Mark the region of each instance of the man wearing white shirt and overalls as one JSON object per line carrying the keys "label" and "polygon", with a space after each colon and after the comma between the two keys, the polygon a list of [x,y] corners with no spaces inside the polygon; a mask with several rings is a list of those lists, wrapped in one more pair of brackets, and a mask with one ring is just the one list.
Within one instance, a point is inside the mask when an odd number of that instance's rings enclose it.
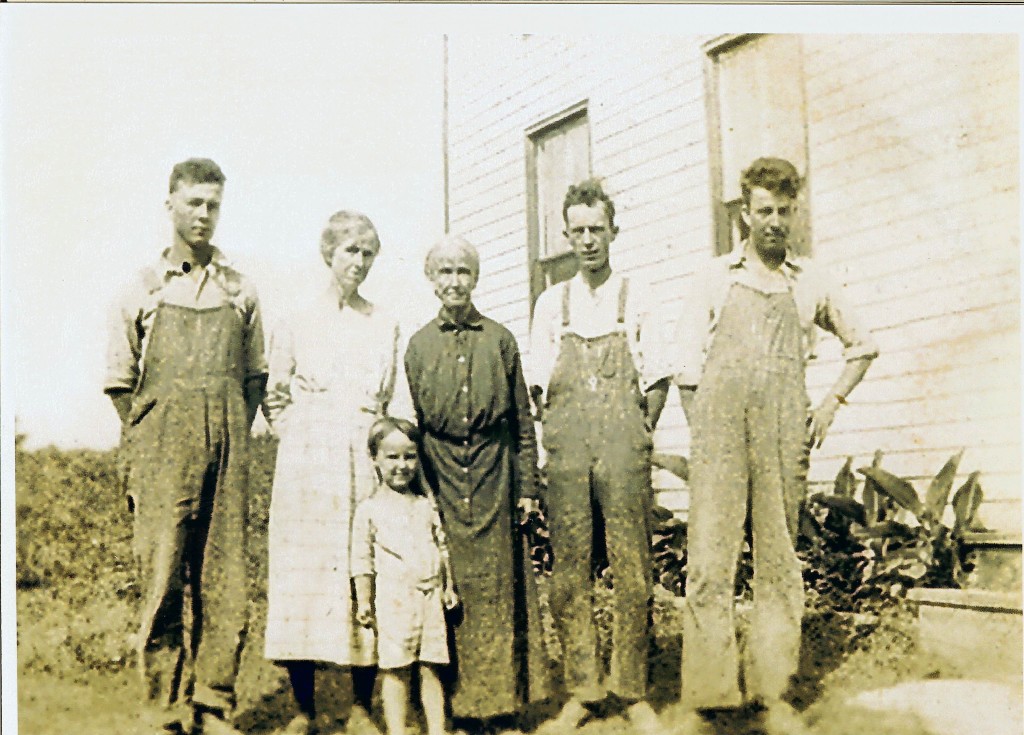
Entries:
{"label": "man wearing white shirt and overalls", "polygon": [[[807,447],[821,445],[839,407],[862,378],[878,351],[869,333],[855,321],[839,287],[810,259],[794,257],[788,243],[801,180],[792,163],[774,157],[756,159],[742,175],[742,216],[750,235],[733,253],[716,258],[696,273],[685,299],[674,342],[677,352],[676,381],[692,435],[687,577],[683,627],[682,702],[687,711],[680,723],[680,735],[710,732],[698,711],[739,706],[745,700],[764,704],[767,735],[797,735],[805,730],[797,714],[782,698],[798,665],[804,600],[800,564],[794,550],[799,514],[806,490]],[[840,376],[819,405],[809,412],[804,373],[818,326],[836,335],[844,345],[846,363]],[[745,696],[740,690],[740,662],[734,619],[734,578],[747,520],[751,527],[754,565],[753,602],[744,671]]]}
{"label": "man wearing white shirt and overalls", "polygon": [[[626,715],[637,729],[646,733],[660,732],[660,723],[646,699],[649,601],[652,594],[649,515],[651,500],[651,436],[665,402],[669,372],[659,373],[653,355],[656,342],[647,300],[649,289],[611,271],[608,250],[617,233],[614,205],[595,179],[570,187],[563,206],[566,235],[579,261],[578,275],[540,295],[531,328],[529,384],[543,423],[543,444],[547,452],[547,509],[554,556],[550,606],[560,629],[569,699],[551,728],[559,731],[580,725],[594,705],[611,693],[626,704]],[[604,682],[596,642],[591,575],[595,516],[599,518],[613,581],[612,661],[609,680]]]}

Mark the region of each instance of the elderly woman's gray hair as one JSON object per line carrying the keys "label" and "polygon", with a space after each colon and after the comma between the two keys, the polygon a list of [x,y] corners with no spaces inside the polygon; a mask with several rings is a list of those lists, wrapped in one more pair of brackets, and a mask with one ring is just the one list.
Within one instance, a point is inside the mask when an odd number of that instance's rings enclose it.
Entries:
{"label": "elderly woman's gray hair", "polygon": [[480,261],[477,249],[467,240],[461,236],[453,235],[446,235],[432,245],[426,256],[424,270],[427,277],[433,279],[434,271],[439,261],[465,260],[472,267],[474,274],[479,275]]}
{"label": "elderly woman's gray hair", "polygon": [[364,214],[353,211],[343,210],[335,213],[331,216],[321,236],[320,250],[325,263],[330,265],[335,251],[340,244],[355,239],[372,239],[380,248],[380,240],[376,229],[371,220]]}

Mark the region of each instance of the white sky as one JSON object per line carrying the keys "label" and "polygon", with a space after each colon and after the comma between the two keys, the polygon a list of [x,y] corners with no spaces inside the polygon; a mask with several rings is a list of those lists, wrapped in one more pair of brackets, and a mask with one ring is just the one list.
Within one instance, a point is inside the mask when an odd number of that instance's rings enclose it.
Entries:
{"label": "white sky", "polygon": [[169,241],[170,227],[163,205],[170,166],[194,154],[214,158],[229,177],[216,241],[257,282],[269,326],[295,297],[321,285],[327,273],[318,255],[318,235],[329,214],[343,207],[364,210],[378,226],[385,247],[363,290],[375,302],[399,297],[406,318],[422,323],[435,306],[420,268],[425,247],[444,229],[441,139],[442,33],[585,32],[599,45],[601,33],[716,33],[739,30],[852,32],[1020,31],[1020,9],[973,6],[862,7],[614,6],[258,5],[63,5],[5,4],[0,12],[0,220],[4,437],[15,414],[31,445],[112,446],[119,432],[114,414],[102,392],[106,314],[129,275],[154,258]]}
{"label": "white sky", "polygon": [[223,215],[214,240],[256,281],[269,327],[289,303],[329,277],[318,251],[319,234],[330,213],[343,208],[365,211],[378,226],[384,248],[363,290],[371,300],[384,301],[399,293],[404,304],[433,309],[433,296],[421,273],[421,253],[444,228],[441,152],[442,44],[440,33],[374,32],[348,26],[342,14],[325,23],[323,13],[288,15],[242,7],[107,6],[100,15],[64,5],[5,18],[0,39],[3,72],[4,246],[6,337],[7,378],[15,380],[15,413],[31,444],[109,446],[117,441],[117,421],[102,392],[106,317],[119,289],[135,270],[156,258],[170,240],[170,224],[163,205],[171,165],[192,155],[211,156],[227,174]]}

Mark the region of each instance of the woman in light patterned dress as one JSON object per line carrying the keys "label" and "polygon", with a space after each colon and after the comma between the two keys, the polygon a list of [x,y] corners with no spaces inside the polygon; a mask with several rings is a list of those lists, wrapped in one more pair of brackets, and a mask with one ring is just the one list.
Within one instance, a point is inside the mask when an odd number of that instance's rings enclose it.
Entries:
{"label": "woman in light patterned dress", "polygon": [[316,716],[314,700],[314,672],[322,662],[351,668],[355,703],[368,710],[374,673],[373,633],[354,622],[354,597],[350,582],[349,553],[352,518],[358,502],[373,493],[376,478],[364,444],[371,423],[385,413],[395,391],[400,333],[397,322],[358,294],[380,248],[378,234],[367,216],[342,210],[331,217],[321,238],[321,253],[333,276],[329,289],[282,323],[271,335],[266,416],[280,439],[270,512],[268,612],[264,655],[287,668],[299,711],[284,732],[304,735],[312,730]]}

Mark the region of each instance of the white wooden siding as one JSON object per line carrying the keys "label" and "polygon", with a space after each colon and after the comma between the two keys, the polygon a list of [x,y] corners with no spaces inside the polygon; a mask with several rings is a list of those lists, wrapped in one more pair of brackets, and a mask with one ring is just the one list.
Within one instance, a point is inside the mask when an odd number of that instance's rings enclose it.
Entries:
{"label": "white wooden siding", "polygon": [[[885,467],[923,483],[961,446],[966,448],[961,471],[982,470],[982,485],[992,501],[985,510],[985,521],[1000,528],[1019,528],[1020,469],[1019,356],[1019,226],[1017,48],[1012,36],[872,36],[840,38],[812,35],[804,39],[809,130],[810,172],[815,254],[842,277],[864,320],[872,326],[883,352],[838,418],[831,435],[812,465],[812,480],[827,481],[847,454],[866,462],[875,447],[886,451]],[[809,374],[809,390],[814,398],[826,391],[838,368],[834,347]]]}
{"label": "white wooden siding", "polygon": [[[876,448],[886,451],[885,467],[923,482],[955,451],[964,446],[963,474],[978,468],[987,497],[984,520],[998,528],[1019,528],[1020,458],[1018,51],[1014,36],[878,36],[804,36],[803,45],[813,251],[847,286],[850,299],[875,333],[883,352],[838,418],[824,447],[813,455],[811,482],[827,484],[846,455],[865,465]],[[652,283],[670,316],[684,299],[694,267],[712,252],[711,190],[702,37],[601,38],[525,36],[459,38],[450,37],[450,227],[480,247],[483,273],[476,297],[481,309],[508,326],[527,350],[529,280],[527,260],[525,133],[530,126],[585,99],[590,119],[593,169],[615,200],[621,233],[613,246],[613,266]],[[812,400],[826,392],[842,365],[836,341],[826,337],[807,377]],[[688,433],[674,393],[655,440],[659,450],[688,452]],[[661,473],[655,483],[671,487],[672,479]]]}

